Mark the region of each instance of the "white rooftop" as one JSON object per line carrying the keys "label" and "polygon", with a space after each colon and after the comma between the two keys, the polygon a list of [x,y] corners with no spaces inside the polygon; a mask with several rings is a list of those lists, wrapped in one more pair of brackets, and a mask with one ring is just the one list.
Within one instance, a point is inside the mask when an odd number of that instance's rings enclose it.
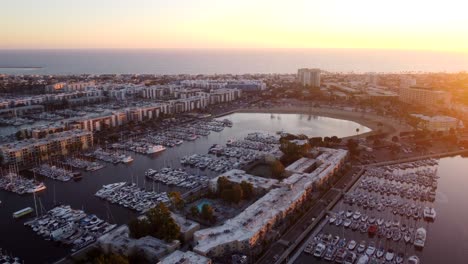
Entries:
{"label": "white rooftop", "polygon": [[177,250],[172,253],[160,261],[160,264],[207,264],[211,263],[211,259],[208,258],[200,255],[191,251],[184,252]]}
{"label": "white rooftop", "polygon": [[237,169],[233,169],[233,170],[228,171],[210,180],[210,184],[217,184],[218,179],[223,176],[227,178],[230,182],[239,183],[243,181],[245,181],[251,183],[255,189],[260,188],[265,189],[267,190],[272,188],[274,184],[278,184],[278,180],[274,179],[265,178],[248,174],[245,171]]}

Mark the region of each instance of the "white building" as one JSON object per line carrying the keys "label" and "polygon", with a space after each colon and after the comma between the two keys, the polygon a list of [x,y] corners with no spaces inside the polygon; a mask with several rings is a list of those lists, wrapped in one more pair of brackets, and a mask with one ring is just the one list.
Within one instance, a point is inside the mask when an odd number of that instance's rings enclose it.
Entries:
{"label": "white building", "polygon": [[320,69],[311,69],[303,68],[298,70],[297,79],[298,77],[298,82],[302,84],[304,86],[309,86],[317,88],[321,86],[320,75],[321,73]]}
{"label": "white building", "polygon": [[183,251],[176,250],[176,251],[167,256],[158,263],[159,264],[210,264],[212,263],[211,259],[193,252],[191,251],[181,252]]}
{"label": "white building", "polygon": [[200,230],[194,233],[194,240],[197,244],[194,248],[194,252],[206,256],[219,256],[231,252],[247,252],[254,247],[260,244],[261,242],[279,221],[283,219],[300,206],[312,191],[314,185],[321,183],[336,172],[344,162],[347,155],[347,151],[324,148],[317,148],[315,160],[320,164],[313,172],[297,173],[282,181],[278,188],[274,188],[234,218],[227,220],[222,225]]}
{"label": "white building", "polygon": [[463,122],[453,117],[445,116],[433,116],[431,117],[420,114],[412,114],[412,116],[417,118],[421,121],[418,125],[418,127],[422,129],[426,129],[430,131],[438,131],[447,132],[451,130],[449,129],[455,129],[464,127],[463,126]]}
{"label": "white building", "polygon": [[150,236],[148,236],[138,239],[134,239],[129,236],[129,229],[125,224],[100,237],[97,242],[101,249],[106,253],[115,253],[127,256],[138,253],[144,256],[149,262],[155,263],[160,259],[173,252],[180,247],[180,242],[176,240],[170,243],[158,239]]}
{"label": "white building", "polygon": [[210,180],[209,186],[212,192],[217,192],[218,182],[219,177],[225,177],[231,182],[240,184],[243,180],[252,184],[254,189],[269,190],[276,184],[278,183],[278,180],[265,178],[248,174],[245,171],[237,169],[233,169],[222,174]]}

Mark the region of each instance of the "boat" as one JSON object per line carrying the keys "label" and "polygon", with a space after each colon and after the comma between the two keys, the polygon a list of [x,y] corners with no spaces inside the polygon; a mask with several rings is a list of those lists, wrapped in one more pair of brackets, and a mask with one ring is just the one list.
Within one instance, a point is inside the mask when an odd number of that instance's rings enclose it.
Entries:
{"label": "boat", "polygon": [[314,255],[316,257],[320,258],[325,254],[326,246],[324,244],[320,243],[316,246],[313,256]]}
{"label": "boat", "polygon": [[360,241],[362,242],[358,245],[357,250],[358,253],[363,253],[366,249],[366,242],[364,241]]}
{"label": "boat", "polygon": [[344,263],[347,264],[351,264],[355,263],[357,256],[354,252],[348,252],[345,257],[344,259]]}
{"label": "boat", "polygon": [[364,254],[360,256],[356,263],[357,264],[367,264],[369,260],[369,257],[365,254]]}
{"label": "boat", "polygon": [[379,248],[376,253],[376,257],[379,258],[383,257],[385,253],[385,251],[383,247],[382,246],[380,247]]}
{"label": "boat", "polygon": [[129,163],[133,161],[134,159],[130,156],[126,156],[122,158],[122,162],[125,163]]}
{"label": "boat", "polygon": [[407,231],[406,233],[405,231],[404,238],[403,236],[405,242],[408,243],[410,242],[412,237],[412,233],[411,231]]}
{"label": "boat", "polygon": [[372,241],[370,243],[369,241],[369,246],[367,248],[365,252],[365,254],[369,256],[373,256],[376,250],[375,245]]}
{"label": "boat", "polygon": [[422,227],[420,229],[419,227],[416,231],[414,243],[413,243],[415,247],[422,248],[424,247],[427,233],[426,234],[426,230]]}
{"label": "boat", "polygon": [[345,219],[343,225],[345,227],[349,227],[351,225],[352,221],[349,219]]}
{"label": "boat", "polygon": [[354,250],[355,246],[356,248],[357,242],[355,240],[351,240],[348,244],[347,248],[350,250]]}
{"label": "boat", "polygon": [[410,256],[407,261],[406,263],[409,264],[420,264],[420,261],[418,257],[414,255],[412,256]]}
{"label": "boat", "polygon": [[146,154],[152,154],[160,152],[165,150],[167,149],[163,146],[161,145],[157,145],[153,146],[149,146],[147,149]]}
{"label": "boat", "polygon": [[436,212],[434,208],[430,207],[425,207],[424,212],[423,210],[423,215],[424,219],[434,221],[436,216]]}
{"label": "boat", "polygon": [[389,262],[393,260],[395,255],[394,251],[391,249],[390,249],[386,252],[385,256],[385,260]]}
{"label": "boat", "polygon": [[33,212],[33,209],[31,207],[27,207],[25,208],[20,210],[13,213],[13,218],[15,218],[16,219],[29,214]]}
{"label": "boat", "polygon": [[400,252],[399,252],[396,257],[396,260],[395,260],[397,264],[399,264],[403,263],[404,258],[404,254]]}

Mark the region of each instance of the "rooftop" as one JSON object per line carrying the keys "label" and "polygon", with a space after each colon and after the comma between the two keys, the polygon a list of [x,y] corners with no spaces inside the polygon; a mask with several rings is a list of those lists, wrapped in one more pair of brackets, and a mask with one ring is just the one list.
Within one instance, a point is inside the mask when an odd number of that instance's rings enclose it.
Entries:
{"label": "rooftop", "polygon": [[211,263],[211,259],[208,258],[200,255],[191,251],[184,252],[177,250],[176,251],[167,256],[161,261],[160,260],[160,264],[207,264]]}

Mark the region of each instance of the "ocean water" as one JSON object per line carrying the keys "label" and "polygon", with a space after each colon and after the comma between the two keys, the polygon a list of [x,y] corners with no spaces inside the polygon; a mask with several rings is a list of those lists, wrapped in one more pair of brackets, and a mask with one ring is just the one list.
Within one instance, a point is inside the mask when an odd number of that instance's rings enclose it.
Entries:
{"label": "ocean water", "polygon": [[448,53],[423,51],[351,49],[240,49],[233,50],[221,49],[176,50],[171,49],[148,49],[144,50],[0,50],[0,73],[9,74],[117,74],[133,73],[156,74],[230,74],[259,73],[295,73],[300,67],[316,67],[327,71],[340,72],[434,72],[455,72],[468,70],[468,53]]}

